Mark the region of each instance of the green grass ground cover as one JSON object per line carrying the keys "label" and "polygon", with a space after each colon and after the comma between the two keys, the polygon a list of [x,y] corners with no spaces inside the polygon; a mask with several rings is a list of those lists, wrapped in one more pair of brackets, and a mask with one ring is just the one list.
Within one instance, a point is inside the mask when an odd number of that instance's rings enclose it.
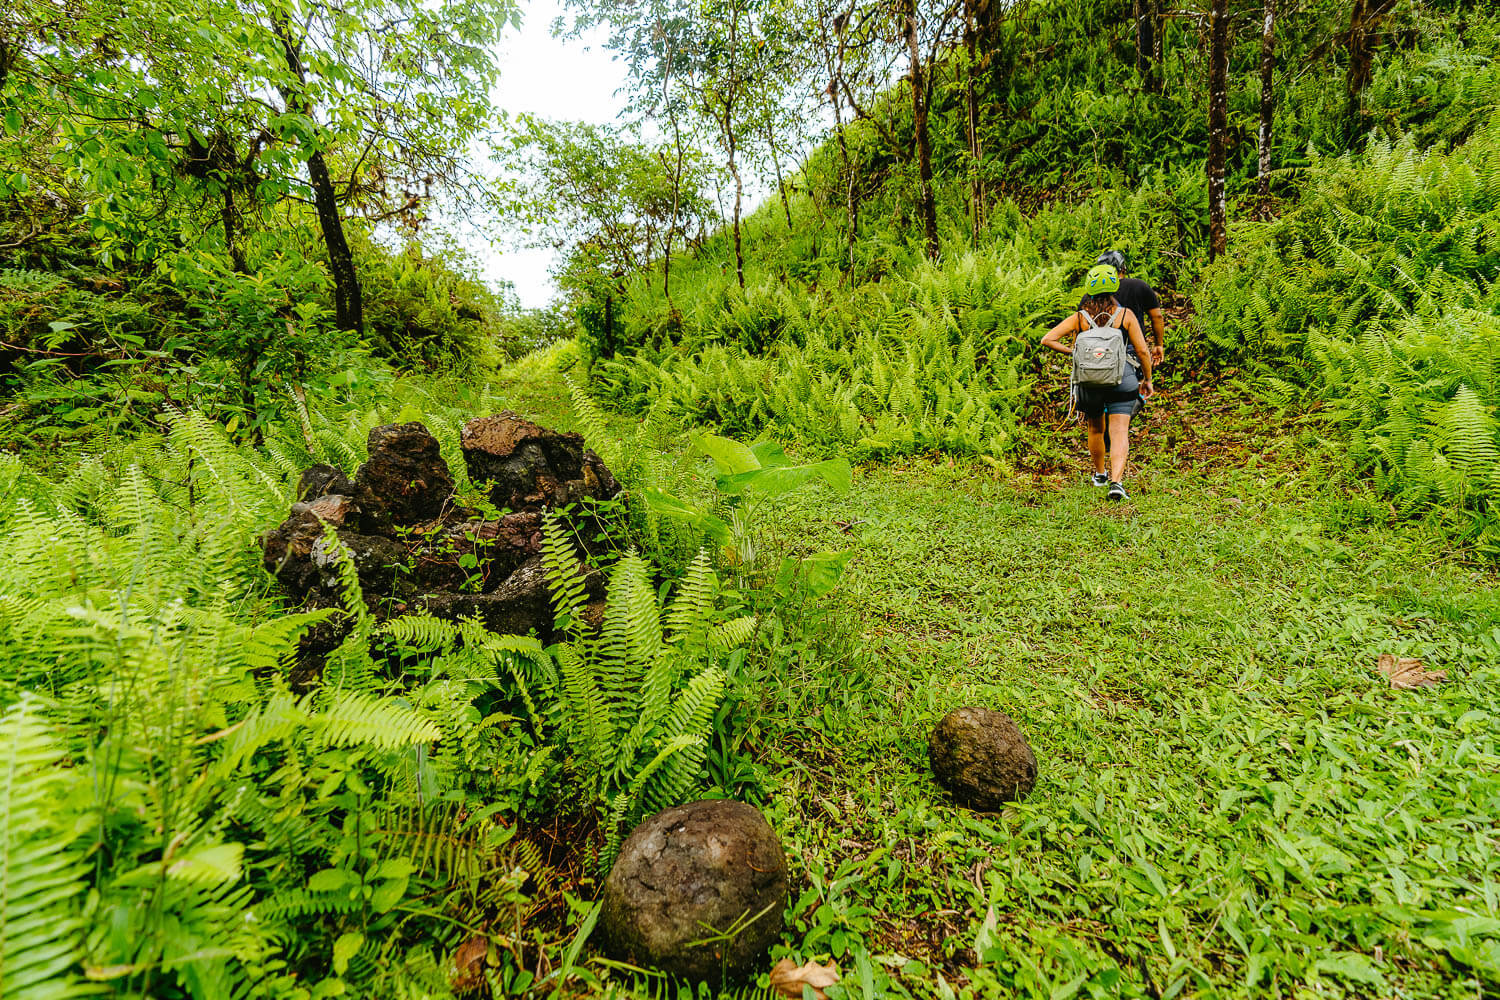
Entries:
{"label": "green grass ground cover", "polygon": [[[1254,405],[1224,391],[1180,387],[1152,409],[1129,504],[1112,505],[1047,462],[1034,474],[1003,474],[984,462],[924,456],[862,467],[850,494],[800,493],[765,512],[762,551],[850,549],[853,558],[837,599],[777,610],[788,626],[742,667],[728,737],[754,752],[753,767],[722,742],[709,750],[712,780],[762,804],[787,846],[794,885],[786,949],[800,960],[838,961],[845,976],[830,998],[885,996],[1281,996],[1476,997],[1500,987],[1500,864],[1495,851],[1500,782],[1493,689],[1500,668],[1500,582],[1427,522],[1392,525],[1374,497],[1332,484],[1301,438],[1262,423]],[[998,815],[958,811],[928,775],[925,738],[942,713],[969,703],[1010,712],[1034,744],[1042,775],[1032,796]],[[582,425],[549,355],[467,390],[389,386],[389,408],[430,406],[434,424],[509,407],[557,428]],[[1392,692],[1374,670],[1383,652],[1419,657],[1450,679],[1437,689]],[[609,415],[608,428],[660,465],[680,462],[688,441],[669,427],[635,436],[629,420]],[[674,992],[590,960],[591,984],[626,995]],[[380,415],[352,412],[348,429],[316,423],[314,436],[354,440]],[[567,889],[590,900],[598,884],[572,866]],[[571,941],[574,924],[553,913],[544,932]],[[206,565],[215,589],[238,571]],[[1061,454],[1081,453],[1079,434],[1069,430]]]}
{"label": "green grass ground cover", "polygon": [[[1485,996],[1500,984],[1500,860],[1495,853],[1500,777],[1493,684],[1500,678],[1500,589],[1493,574],[1465,564],[1422,528],[1365,525],[1297,463],[1295,449],[1259,468],[1164,448],[1171,431],[1147,439],[1133,503],[1117,506],[1061,476],[1003,481],[984,464],[931,458],[864,468],[848,498],[811,494],[779,508],[774,531],[814,548],[853,548],[845,601],[862,621],[866,656],[761,678],[760,738],[769,758],[780,761],[770,810],[802,878],[792,920],[799,955],[839,959],[850,995],[968,991],[980,996]],[[926,734],[945,711],[972,703],[1008,711],[1032,740],[1042,775],[1031,798],[996,816],[953,809],[926,769]],[[1393,692],[1374,669],[1383,652],[1420,657],[1449,676],[1438,689]],[[1155,429],[1181,426],[1163,413]]]}

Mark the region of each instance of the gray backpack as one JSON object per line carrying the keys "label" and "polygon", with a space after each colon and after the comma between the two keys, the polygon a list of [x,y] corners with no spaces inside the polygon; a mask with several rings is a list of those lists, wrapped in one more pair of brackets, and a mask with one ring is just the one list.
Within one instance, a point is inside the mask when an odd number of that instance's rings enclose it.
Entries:
{"label": "gray backpack", "polygon": [[1124,307],[1119,307],[1109,318],[1107,325],[1099,326],[1087,311],[1081,312],[1090,327],[1079,333],[1074,342],[1073,355],[1072,382],[1074,386],[1117,386],[1124,382],[1128,364],[1125,336],[1122,325]]}

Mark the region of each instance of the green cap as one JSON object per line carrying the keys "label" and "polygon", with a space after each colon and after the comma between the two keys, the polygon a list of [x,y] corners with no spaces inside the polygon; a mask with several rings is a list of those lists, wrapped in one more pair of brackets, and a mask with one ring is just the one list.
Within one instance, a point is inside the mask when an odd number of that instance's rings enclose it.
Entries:
{"label": "green cap", "polygon": [[1085,294],[1092,296],[1112,294],[1120,289],[1120,279],[1117,269],[1113,266],[1106,264],[1099,264],[1090,269],[1087,273],[1085,284]]}

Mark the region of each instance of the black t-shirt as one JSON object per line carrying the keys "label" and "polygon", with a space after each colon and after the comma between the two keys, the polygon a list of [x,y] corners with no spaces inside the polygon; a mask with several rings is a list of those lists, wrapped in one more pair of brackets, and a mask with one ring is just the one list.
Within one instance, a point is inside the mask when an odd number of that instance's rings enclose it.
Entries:
{"label": "black t-shirt", "polygon": [[[1153,335],[1147,321],[1149,310],[1160,308],[1160,302],[1156,293],[1147,282],[1136,278],[1124,277],[1120,279],[1120,287],[1114,296],[1118,303],[1131,311],[1139,322],[1143,338],[1149,347],[1153,341]],[[1080,310],[1084,300],[1080,300]],[[1129,347],[1128,332],[1126,338]]]}

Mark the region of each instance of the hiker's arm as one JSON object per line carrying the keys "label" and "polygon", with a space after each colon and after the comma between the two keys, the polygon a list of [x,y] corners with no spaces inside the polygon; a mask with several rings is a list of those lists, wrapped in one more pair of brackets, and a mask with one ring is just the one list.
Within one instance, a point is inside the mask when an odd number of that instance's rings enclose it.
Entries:
{"label": "hiker's arm", "polygon": [[1052,328],[1042,339],[1042,345],[1064,354],[1073,354],[1072,347],[1061,342],[1061,338],[1068,333],[1076,333],[1079,321],[1079,314],[1075,312]]}
{"label": "hiker's arm", "polygon": [[1149,310],[1148,315],[1153,331],[1155,343],[1151,353],[1153,363],[1160,363],[1164,356],[1164,315],[1160,306]]}
{"label": "hiker's arm", "polygon": [[1141,362],[1143,389],[1149,390],[1143,393],[1148,396],[1152,394],[1152,358],[1138,320],[1127,310],[1124,319],[1127,334],[1136,353]]}

